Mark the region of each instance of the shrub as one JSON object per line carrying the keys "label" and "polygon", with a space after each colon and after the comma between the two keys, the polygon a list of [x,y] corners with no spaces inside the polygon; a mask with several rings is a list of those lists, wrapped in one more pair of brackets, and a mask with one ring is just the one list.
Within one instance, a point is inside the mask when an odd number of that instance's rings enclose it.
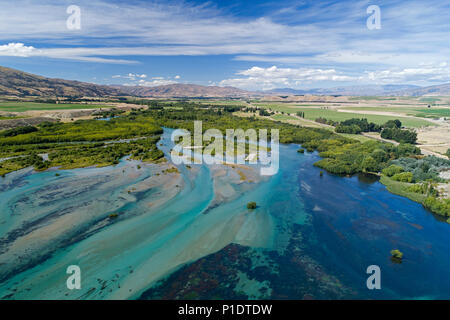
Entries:
{"label": "shrub", "polygon": [[398,173],[393,176],[392,177],[393,180],[402,182],[406,182],[410,183],[413,182],[413,174],[410,172],[404,172],[402,173]]}
{"label": "shrub", "polygon": [[387,176],[390,177],[391,177],[397,174],[404,172],[404,169],[401,167],[397,165],[390,165],[390,166],[382,170],[382,173]]}
{"label": "shrub", "polygon": [[450,217],[450,199],[439,199],[435,197],[431,196],[426,198],[423,204],[424,207],[428,209],[434,213],[447,217]]}
{"label": "shrub", "polygon": [[438,192],[435,187],[436,187],[436,185],[430,182],[426,182],[426,183],[415,184],[407,188],[407,191],[411,192],[416,193],[433,196],[438,196]]}
{"label": "shrub", "polygon": [[366,156],[368,157],[365,157],[361,165],[361,168],[363,172],[378,172],[379,165],[378,165],[377,161],[370,156]]}
{"label": "shrub", "polygon": [[361,128],[357,125],[354,124],[350,125],[346,125],[340,124],[336,127],[335,131],[338,133],[357,134],[358,134],[362,132]]}

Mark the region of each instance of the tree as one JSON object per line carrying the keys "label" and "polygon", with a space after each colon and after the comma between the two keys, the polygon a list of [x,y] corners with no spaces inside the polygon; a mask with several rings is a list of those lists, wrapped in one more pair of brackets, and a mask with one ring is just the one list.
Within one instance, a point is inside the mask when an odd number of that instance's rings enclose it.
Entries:
{"label": "tree", "polygon": [[410,183],[413,182],[413,174],[410,172],[404,172],[396,174],[392,177],[393,180],[401,182],[406,182]]}
{"label": "tree", "polygon": [[386,122],[383,126],[385,128],[401,128],[402,124],[400,120],[396,119],[394,120],[390,120]]}
{"label": "tree", "polygon": [[363,161],[361,165],[361,168],[363,172],[377,172],[379,167],[377,161],[375,161],[375,159],[370,156],[366,156]]}
{"label": "tree", "polygon": [[397,174],[404,172],[404,169],[401,167],[397,165],[390,165],[390,166],[382,170],[382,173],[387,176],[390,177],[391,177]]}

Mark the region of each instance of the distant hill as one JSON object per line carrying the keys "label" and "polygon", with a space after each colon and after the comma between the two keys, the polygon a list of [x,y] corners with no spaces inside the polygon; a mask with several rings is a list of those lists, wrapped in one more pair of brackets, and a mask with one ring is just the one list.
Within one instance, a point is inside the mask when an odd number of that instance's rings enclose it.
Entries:
{"label": "distant hill", "polygon": [[277,94],[300,95],[327,95],[331,96],[335,95],[346,96],[382,96],[393,95],[397,92],[404,90],[411,90],[420,89],[421,87],[410,85],[363,85],[359,86],[348,86],[329,88],[319,88],[304,90],[297,90],[289,88],[285,88],[275,89],[264,93]]}
{"label": "distant hill", "polygon": [[191,98],[195,97],[208,98],[230,98],[286,95],[287,96],[304,95],[327,96],[429,96],[450,96],[450,84],[446,84],[426,87],[421,87],[409,85],[375,85],[347,86],[331,88],[321,88],[302,90],[298,90],[290,88],[283,88],[267,91],[253,92],[231,87],[206,86],[191,84],[174,84],[151,87],[137,86],[116,86],[101,85],[77,81],[48,78],[5,67],[0,67],[0,95],[5,96],[30,97],[102,97],[124,95],[144,97],[169,98]]}
{"label": "distant hill", "polygon": [[258,95],[257,93],[243,90],[237,88],[231,87],[206,86],[190,84],[171,84],[153,87],[135,86],[116,86],[117,89],[130,95],[144,97],[157,97],[161,98],[178,97],[203,97],[207,98],[220,97],[245,97]]}
{"label": "distant hill", "polygon": [[450,82],[449,84],[435,85],[434,86],[422,87],[414,89],[402,90],[397,92],[396,91],[394,95],[399,96],[450,96]]}
{"label": "distant hill", "polygon": [[42,97],[63,96],[74,96],[78,97],[83,96],[96,97],[116,95],[120,93],[117,89],[112,87],[88,83],[76,81],[48,78],[31,74],[13,69],[4,67],[0,67],[0,95],[25,97],[30,96]]}

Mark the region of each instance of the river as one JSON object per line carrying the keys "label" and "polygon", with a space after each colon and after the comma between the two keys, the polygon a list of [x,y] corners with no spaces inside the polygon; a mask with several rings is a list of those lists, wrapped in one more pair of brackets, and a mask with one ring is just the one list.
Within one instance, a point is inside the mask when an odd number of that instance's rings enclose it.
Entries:
{"label": "river", "polygon": [[[365,176],[341,177],[324,173],[312,165],[320,158],[316,153],[297,154],[298,145],[280,145],[280,170],[276,175],[256,181],[237,183],[232,168],[210,167],[206,165],[178,166],[177,179],[160,174],[160,167],[123,159],[117,166],[38,172],[26,169],[7,175],[0,183],[0,270],[0,297],[7,299],[99,299],[182,298],[204,297],[208,298],[371,299],[435,299],[450,298],[450,281],[446,276],[450,266],[450,225],[437,219],[419,204],[388,192],[382,184]],[[68,290],[66,284],[68,265],[77,265],[81,268],[82,289]],[[381,269],[381,290],[368,290],[366,268],[375,264]],[[173,146],[169,141],[171,130],[166,128],[159,146],[167,155]],[[398,248],[405,254],[402,263],[391,262],[389,251]],[[247,210],[246,203],[254,200],[258,206],[256,210]],[[120,213],[116,221],[109,216],[116,212]],[[209,272],[210,279],[201,279]],[[186,291],[188,282],[192,288]]]}

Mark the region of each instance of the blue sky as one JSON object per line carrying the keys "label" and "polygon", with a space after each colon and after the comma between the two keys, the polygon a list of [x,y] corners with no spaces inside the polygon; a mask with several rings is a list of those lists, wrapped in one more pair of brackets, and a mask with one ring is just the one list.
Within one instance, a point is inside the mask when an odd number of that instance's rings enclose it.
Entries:
{"label": "blue sky", "polygon": [[[170,1],[42,0],[36,1],[26,0],[0,1],[0,65],[46,76],[107,84],[141,85],[148,86],[175,83],[193,83],[207,85],[233,86],[254,91],[288,87],[297,89],[367,84],[403,84],[430,85],[450,82],[450,1],[357,1],[238,1],[234,0],[216,1]],[[80,29],[75,30],[67,28],[67,7],[75,4],[80,10]],[[381,29],[369,29],[366,22],[371,15],[366,9],[373,5],[379,6],[381,15]]]}

